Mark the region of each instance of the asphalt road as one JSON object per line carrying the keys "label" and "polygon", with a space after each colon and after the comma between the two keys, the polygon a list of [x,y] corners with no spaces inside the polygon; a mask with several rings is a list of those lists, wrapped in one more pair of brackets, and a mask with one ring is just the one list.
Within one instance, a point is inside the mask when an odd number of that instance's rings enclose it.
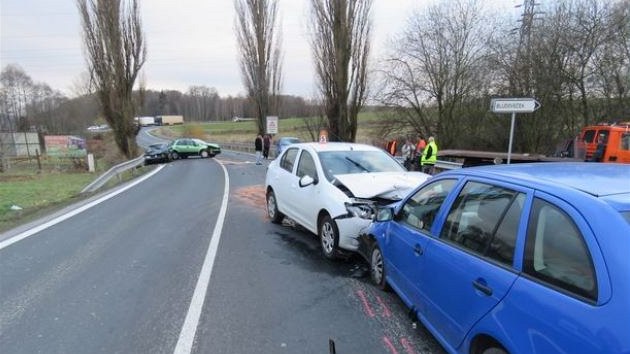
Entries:
{"label": "asphalt road", "polygon": [[[408,310],[394,294],[381,292],[369,284],[365,264],[357,255],[332,263],[321,256],[316,237],[289,224],[274,225],[267,220],[264,208],[264,185],[265,166],[255,166],[252,155],[225,152],[214,159],[186,159],[167,164],[146,180],[68,219],[0,249],[0,352],[9,353],[328,353],[328,339],[335,339],[337,353],[443,353],[442,349],[420,324],[416,329],[407,318]],[[206,286],[199,286],[197,281],[209,275]],[[224,209],[226,185],[229,192]]]}

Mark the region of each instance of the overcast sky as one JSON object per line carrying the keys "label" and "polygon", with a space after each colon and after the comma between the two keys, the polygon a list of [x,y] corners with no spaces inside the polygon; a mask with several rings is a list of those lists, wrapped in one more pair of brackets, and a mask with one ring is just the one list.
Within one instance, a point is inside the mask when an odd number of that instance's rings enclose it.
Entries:
{"label": "overcast sky", "polygon": [[[233,0],[141,0],[141,13],[147,46],[147,61],[143,68],[147,88],[156,90],[171,89],[186,91],[190,85],[203,85],[216,88],[221,96],[242,94],[243,90],[237,61],[238,57],[234,33],[234,9]],[[19,64],[34,81],[47,83],[53,88],[72,96],[72,86],[86,69],[80,32],[80,22],[75,0],[0,0],[0,63],[3,69],[9,63]],[[310,97],[314,95],[315,86],[307,26],[309,7],[309,0],[278,0],[282,30],[284,57],[283,73],[284,77],[283,93]],[[387,40],[404,29],[407,17],[414,11],[438,0],[374,0],[372,9],[373,27],[373,60],[385,53]],[[513,7],[523,0],[480,0],[496,9],[513,15],[519,12]]]}

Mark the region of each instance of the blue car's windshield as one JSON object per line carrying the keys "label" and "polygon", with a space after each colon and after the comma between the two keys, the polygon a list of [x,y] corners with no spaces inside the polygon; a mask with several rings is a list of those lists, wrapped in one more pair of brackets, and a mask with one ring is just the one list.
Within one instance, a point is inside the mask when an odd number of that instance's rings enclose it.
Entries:
{"label": "blue car's windshield", "polygon": [[405,170],[398,162],[382,151],[327,151],[318,153],[326,178],[331,182],[336,174],[349,174],[375,172],[404,172]]}

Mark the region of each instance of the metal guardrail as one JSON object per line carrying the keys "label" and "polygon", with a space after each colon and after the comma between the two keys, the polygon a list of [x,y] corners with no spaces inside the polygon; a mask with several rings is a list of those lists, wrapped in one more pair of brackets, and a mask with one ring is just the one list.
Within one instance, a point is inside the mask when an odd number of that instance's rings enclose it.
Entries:
{"label": "metal guardrail", "polygon": [[108,182],[112,178],[116,176],[120,179],[121,174],[126,171],[137,167],[140,165],[144,164],[144,155],[139,157],[122,163],[114,166],[100,176],[84,188],[80,193],[85,193],[94,192]]}
{"label": "metal guardrail", "polygon": [[[449,170],[462,168],[463,164],[461,163],[452,162],[448,161],[437,160],[434,166],[435,166],[436,172],[440,172],[445,170]],[[402,165],[404,165],[404,159],[400,156],[395,156],[394,158]]]}
{"label": "metal guardrail", "polygon": [[435,168],[441,170],[449,170],[462,168],[463,164],[461,163],[447,161],[437,160],[435,164]]}
{"label": "metal guardrail", "polygon": [[[121,163],[111,168],[83,189],[80,193],[94,192],[108,182],[112,178],[116,175],[119,179],[122,173],[128,170],[135,168],[144,163],[144,156],[139,156],[141,157]],[[223,143],[221,145],[222,149],[237,151],[242,151],[250,153],[255,153],[253,144],[241,143]],[[462,163],[458,163],[438,160],[435,165],[436,169],[445,170],[457,169],[462,167]],[[270,158],[275,158],[275,145],[270,150]]]}
{"label": "metal guardrail", "polygon": [[[222,150],[226,150],[243,152],[255,154],[255,148],[253,143],[239,143],[235,142],[233,143],[220,143]],[[276,156],[276,144],[271,144],[269,152],[269,158],[273,160]]]}

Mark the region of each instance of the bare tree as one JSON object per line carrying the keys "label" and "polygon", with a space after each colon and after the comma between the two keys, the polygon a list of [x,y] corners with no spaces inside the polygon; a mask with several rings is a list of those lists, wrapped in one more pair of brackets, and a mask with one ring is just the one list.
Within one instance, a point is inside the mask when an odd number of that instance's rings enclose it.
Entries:
{"label": "bare tree", "polygon": [[594,72],[599,94],[603,96],[605,100],[601,116],[611,121],[630,116],[630,1],[625,0],[611,6],[605,23],[607,39],[594,56]]}
{"label": "bare tree", "polygon": [[237,39],[240,51],[240,64],[243,81],[249,97],[255,105],[258,130],[259,134],[265,133],[267,114],[278,114],[278,97],[281,87],[282,80],[281,71],[281,35],[276,33],[277,0],[235,0]]}
{"label": "bare tree", "polygon": [[0,76],[0,82],[2,89],[2,108],[0,124],[0,129],[5,129],[13,132],[17,131],[20,119],[26,119],[26,108],[28,103],[31,98],[34,86],[35,85],[31,77],[18,65],[11,64],[4,67]]}
{"label": "bare tree", "polygon": [[122,153],[128,158],[136,157],[137,147],[135,141],[136,130],[133,119],[136,111],[136,103],[133,97],[133,89],[135,81],[146,58],[146,49],[142,30],[139,6],[137,0],[110,0],[106,1],[92,0],[76,0],[81,17],[84,41],[90,75],[101,104],[105,118],[113,130],[116,143]]}
{"label": "bare tree", "polygon": [[355,141],[357,129],[357,116],[365,102],[368,85],[368,61],[370,50],[371,21],[370,16],[372,0],[311,0],[312,28],[311,44],[314,55],[315,65],[319,88],[323,101],[328,122],[330,141]]}
{"label": "bare tree", "polygon": [[386,104],[397,108],[400,114],[423,136],[438,135],[442,144],[453,147],[464,130],[469,132],[476,127],[462,124],[462,120],[470,114],[470,109],[465,105],[471,105],[488,90],[488,80],[484,66],[488,40],[493,37],[484,25],[478,0],[443,2],[432,6],[422,13],[418,12],[411,17],[403,34],[397,40],[391,57],[387,59],[384,74],[384,88],[381,93],[381,97]]}

